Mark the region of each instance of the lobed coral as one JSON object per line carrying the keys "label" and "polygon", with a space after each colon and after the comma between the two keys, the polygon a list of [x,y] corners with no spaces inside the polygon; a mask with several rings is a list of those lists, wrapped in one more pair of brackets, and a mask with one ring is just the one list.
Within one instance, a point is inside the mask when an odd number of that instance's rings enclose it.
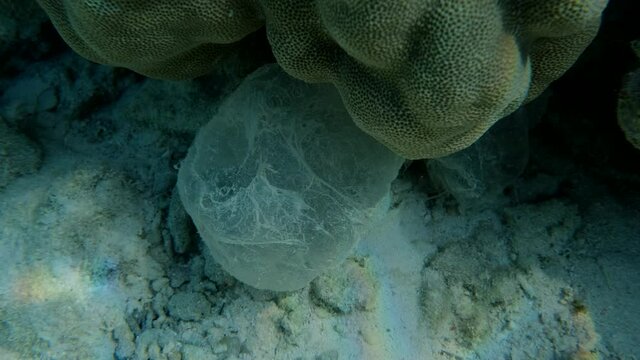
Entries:
{"label": "lobed coral", "polygon": [[596,34],[607,0],[462,0],[454,2],[442,0],[308,0],[189,0],[180,2],[139,0],[38,0],[64,38],[77,52],[96,62],[126,67],[152,77],[178,79],[198,76],[210,70],[219,56],[235,42],[264,25],[274,53],[279,63],[289,74],[308,82],[331,82],[338,88],[351,116],[360,128],[402,156],[413,159],[438,157],[453,153],[470,145],[499,119],[511,113],[524,102],[534,98],[571,65]]}
{"label": "lobed coral", "polygon": [[[618,123],[624,133],[626,138],[635,148],[640,149],[640,70],[636,70],[628,74],[624,85],[619,94],[617,112]],[[640,58],[640,40],[637,40],[631,43],[634,53]]]}

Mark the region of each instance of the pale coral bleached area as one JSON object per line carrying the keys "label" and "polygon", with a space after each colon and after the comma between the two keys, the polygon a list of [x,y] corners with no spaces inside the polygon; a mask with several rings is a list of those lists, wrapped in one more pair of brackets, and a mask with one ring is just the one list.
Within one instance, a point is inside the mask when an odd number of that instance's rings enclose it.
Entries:
{"label": "pale coral bleached area", "polygon": [[[361,240],[347,260],[298,291],[280,293],[253,289],[230,276],[217,265],[179,205],[174,189],[177,170],[197,130],[209,120],[225,97],[265,59],[254,55],[255,45],[223,59],[216,73],[188,82],[165,82],[143,78],[127,71],[93,64],[71,53],[49,28],[39,32],[22,30],[26,35],[13,44],[16,56],[5,59],[0,79],[0,121],[37,154],[20,172],[14,172],[0,188],[0,359],[300,359],[327,360],[350,359],[445,359],[635,359],[640,357],[640,182],[637,166],[621,166],[620,153],[637,165],[640,153],[625,144],[622,132],[592,134],[584,113],[562,108],[551,93],[549,109],[539,124],[531,124],[528,165],[522,174],[495,192],[470,194],[439,187],[421,162],[408,163],[391,186],[391,206],[385,216]],[[0,159],[15,159],[6,144],[0,143]],[[35,45],[31,34],[53,33]],[[494,181],[476,172],[478,184]],[[569,124],[584,124],[574,134]],[[590,149],[612,150],[595,154]]]}

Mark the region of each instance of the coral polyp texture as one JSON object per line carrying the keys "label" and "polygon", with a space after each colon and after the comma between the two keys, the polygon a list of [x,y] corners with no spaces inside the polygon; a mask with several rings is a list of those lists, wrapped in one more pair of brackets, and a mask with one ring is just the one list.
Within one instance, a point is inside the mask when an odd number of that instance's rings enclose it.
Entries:
{"label": "coral polyp texture", "polygon": [[205,74],[211,70],[221,55],[227,51],[230,45],[261,27],[262,23],[260,14],[250,1],[220,0],[188,0],[184,1],[162,0],[117,0],[113,1],[97,0],[78,1],[74,0],[38,0],[65,41],[78,53],[92,61],[109,65],[125,67],[150,77],[165,79],[186,79]]}
{"label": "coral polyp texture", "polygon": [[[619,94],[617,112],[618,123],[624,133],[626,138],[635,148],[640,149],[640,68],[628,74],[625,82]],[[637,40],[632,43],[632,48],[636,55],[640,58],[640,40]]]}
{"label": "coral polyp texture", "polygon": [[81,54],[94,61],[129,68],[149,76],[174,79],[198,76],[215,66],[215,59],[233,43],[264,25],[275,56],[282,67],[291,75],[308,82],[331,82],[337,87],[352,118],[360,128],[402,156],[411,159],[441,157],[471,145],[496,121],[517,109],[522,103],[535,97],[570,67],[596,34],[607,0],[403,0],[249,0],[245,1],[189,0],[182,1],[120,0],[106,1],[38,0],[68,43]]}

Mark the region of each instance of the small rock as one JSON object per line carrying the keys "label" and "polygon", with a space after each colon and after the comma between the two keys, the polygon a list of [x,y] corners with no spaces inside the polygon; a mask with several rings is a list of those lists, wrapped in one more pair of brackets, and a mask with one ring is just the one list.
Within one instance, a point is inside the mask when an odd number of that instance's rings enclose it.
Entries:
{"label": "small rock", "polygon": [[184,321],[198,321],[209,314],[211,310],[211,304],[203,294],[195,292],[182,292],[173,295],[169,301],[168,307],[170,315]]}

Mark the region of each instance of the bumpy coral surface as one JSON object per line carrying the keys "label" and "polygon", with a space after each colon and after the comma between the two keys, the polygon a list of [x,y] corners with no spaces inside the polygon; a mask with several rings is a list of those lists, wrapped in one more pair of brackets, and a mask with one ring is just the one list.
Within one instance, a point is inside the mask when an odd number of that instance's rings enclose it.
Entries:
{"label": "bumpy coral surface", "polygon": [[[628,74],[625,84],[619,95],[618,102],[617,116],[619,125],[625,134],[625,136],[632,145],[640,150],[640,69]],[[637,40],[632,43],[632,49],[640,59],[640,40]]]}
{"label": "bumpy coral surface", "polygon": [[184,1],[162,0],[116,0],[112,1],[98,0],[38,0],[66,42],[81,55],[95,62],[124,67],[154,78],[175,79],[192,78],[209,72],[231,43],[235,42],[262,26],[260,15],[250,1],[222,0],[188,0]]}
{"label": "bumpy coral surface", "polygon": [[77,51],[91,60],[107,64],[127,67],[146,75],[164,78],[185,78],[203,74],[215,65],[215,60],[228,46],[265,24],[269,40],[279,64],[290,74],[305,81],[333,83],[339,90],[352,117],[359,127],[405,158],[440,157],[457,151],[473,143],[496,121],[512,112],[524,102],[536,96],[571,65],[596,34],[606,0],[406,0],[402,1],[384,0],[187,0],[183,1],[119,0],[106,1],[38,0],[68,43]]}

